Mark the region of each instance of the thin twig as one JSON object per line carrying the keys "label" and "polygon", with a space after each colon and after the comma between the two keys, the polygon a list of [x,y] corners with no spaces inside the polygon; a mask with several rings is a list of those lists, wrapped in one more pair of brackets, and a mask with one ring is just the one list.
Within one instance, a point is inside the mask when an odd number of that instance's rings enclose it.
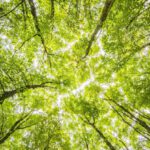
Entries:
{"label": "thin twig", "polygon": [[30,37],[24,41],[18,49],[21,49],[24,45],[24,44],[29,41],[34,37],[39,35],[37,34],[35,34],[31,37]]}
{"label": "thin twig", "polygon": [[13,9],[6,13],[1,16],[0,17],[1,18],[5,16],[6,16],[11,13],[17,8],[25,1],[23,0],[21,2],[16,5]]}

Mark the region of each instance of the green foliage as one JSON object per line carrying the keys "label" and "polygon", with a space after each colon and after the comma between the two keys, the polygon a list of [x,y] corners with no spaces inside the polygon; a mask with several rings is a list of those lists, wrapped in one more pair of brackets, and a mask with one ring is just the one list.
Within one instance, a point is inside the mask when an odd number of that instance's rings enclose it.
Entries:
{"label": "green foliage", "polygon": [[150,62],[150,28],[149,24],[150,16],[150,2],[147,0],[100,0],[41,0],[1,0],[0,5],[0,150],[34,150],[100,150],[108,150],[132,149],[135,150],[150,149]]}

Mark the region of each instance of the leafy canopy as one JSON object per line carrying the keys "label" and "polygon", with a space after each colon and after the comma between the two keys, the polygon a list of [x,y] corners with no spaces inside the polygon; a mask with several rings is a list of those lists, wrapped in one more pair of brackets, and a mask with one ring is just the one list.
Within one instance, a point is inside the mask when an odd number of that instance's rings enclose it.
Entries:
{"label": "leafy canopy", "polygon": [[150,4],[149,0],[67,0],[1,0],[0,5],[0,149],[25,150],[49,150],[100,150],[119,150],[124,149],[129,150],[133,149],[135,150],[150,149],[150,62]]}

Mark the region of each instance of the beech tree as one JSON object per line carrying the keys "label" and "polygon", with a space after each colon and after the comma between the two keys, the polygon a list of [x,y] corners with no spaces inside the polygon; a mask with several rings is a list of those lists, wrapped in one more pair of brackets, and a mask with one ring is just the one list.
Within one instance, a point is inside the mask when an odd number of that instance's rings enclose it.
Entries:
{"label": "beech tree", "polygon": [[146,150],[150,149],[150,47],[150,0],[42,0],[1,0],[0,3],[0,149],[25,150],[105,150]]}

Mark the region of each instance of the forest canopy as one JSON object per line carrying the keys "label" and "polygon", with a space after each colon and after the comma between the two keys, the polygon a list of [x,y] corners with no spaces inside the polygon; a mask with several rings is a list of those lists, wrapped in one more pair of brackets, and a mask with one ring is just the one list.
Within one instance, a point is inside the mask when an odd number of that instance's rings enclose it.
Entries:
{"label": "forest canopy", "polygon": [[150,0],[0,0],[0,150],[104,150],[146,150],[150,149]]}

